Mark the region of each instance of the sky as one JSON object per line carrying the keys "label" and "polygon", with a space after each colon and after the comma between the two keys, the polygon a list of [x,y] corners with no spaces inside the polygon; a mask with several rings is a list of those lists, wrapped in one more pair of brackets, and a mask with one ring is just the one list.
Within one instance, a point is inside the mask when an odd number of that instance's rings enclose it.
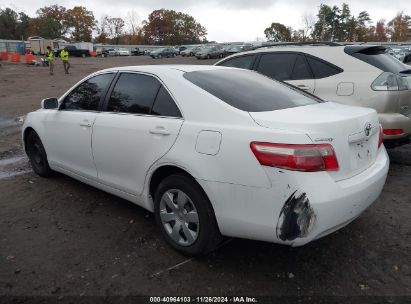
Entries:
{"label": "sky", "polygon": [[391,20],[397,12],[404,11],[406,15],[411,15],[411,6],[409,0],[396,0],[392,1],[382,0],[343,1],[321,0],[214,0],[128,0],[106,0],[94,1],[68,0],[64,1],[40,0],[33,1],[23,0],[0,0],[0,8],[9,7],[19,11],[23,11],[30,16],[34,18],[36,10],[40,7],[56,4],[71,8],[75,6],[85,6],[92,11],[98,22],[106,15],[126,19],[128,14],[133,11],[140,20],[146,20],[151,11],[162,8],[171,9],[186,13],[192,16],[207,29],[207,40],[212,41],[223,42],[246,41],[254,41],[258,39],[265,39],[264,29],[270,26],[272,22],[278,22],[296,29],[303,27],[303,15],[317,15],[320,4],[335,5],[340,7],[344,1],[348,4],[354,16],[364,10],[368,11],[374,24],[380,19]]}

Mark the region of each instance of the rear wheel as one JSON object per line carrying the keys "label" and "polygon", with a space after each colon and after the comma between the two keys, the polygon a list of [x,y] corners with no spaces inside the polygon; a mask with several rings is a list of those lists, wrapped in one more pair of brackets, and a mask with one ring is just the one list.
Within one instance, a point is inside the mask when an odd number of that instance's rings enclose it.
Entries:
{"label": "rear wheel", "polygon": [[206,253],[214,249],[221,239],[211,204],[200,186],[189,177],[183,174],[175,174],[168,177],[161,182],[156,190],[154,198],[155,208],[155,217],[165,239],[175,249],[186,255],[193,256]]}
{"label": "rear wheel", "polygon": [[39,175],[43,177],[48,177],[53,173],[49,166],[46,152],[42,143],[39,137],[36,132],[33,131],[28,135],[26,145],[27,145],[26,150],[32,167],[34,172]]}

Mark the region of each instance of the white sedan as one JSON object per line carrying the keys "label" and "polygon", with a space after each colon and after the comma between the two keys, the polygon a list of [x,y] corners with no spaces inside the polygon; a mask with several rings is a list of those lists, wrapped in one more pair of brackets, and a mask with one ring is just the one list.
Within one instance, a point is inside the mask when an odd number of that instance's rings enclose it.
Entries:
{"label": "white sedan", "polygon": [[117,49],[115,50],[116,54],[116,55],[121,56],[130,56],[131,54],[129,50],[120,48],[121,49]]}
{"label": "white sedan", "polygon": [[113,68],[97,72],[83,79],[59,99],[49,98],[42,101],[41,109],[27,114],[22,131],[24,146],[35,172],[42,176],[49,176],[53,171],[57,171],[135,203],[154,213],[165,239],[174,248],[187,255],[194,255],[210,251],[222,240],[221,236],[246,238],[297,246],[302,245],[326,235],[346,225],[357,217],[379,197],[386,179],[389,162],[382,140],[382,132],[376,112],[370,109],[326,102],[251,71],[213,66],[164,65]]}

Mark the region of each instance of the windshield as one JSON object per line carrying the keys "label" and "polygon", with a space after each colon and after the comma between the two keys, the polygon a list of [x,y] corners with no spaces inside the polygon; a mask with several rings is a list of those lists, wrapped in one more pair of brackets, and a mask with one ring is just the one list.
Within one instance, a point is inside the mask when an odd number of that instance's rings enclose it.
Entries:
{"label": "windshield", "polygon": [[233,51],[237,51],[241,50],[241,47],[240,46],[233,46],[228,49],[229,50]]}
{"label": "windshield", "polygon": [[237,69],[220,69],[218,70],[212,70],[188,72],[184,74],[184,78],[211,94],[230,105],[238,109],[249,112],[254,112],[271,111],[301,106],[323,102],[289,87],[277,81],[252,71]]}

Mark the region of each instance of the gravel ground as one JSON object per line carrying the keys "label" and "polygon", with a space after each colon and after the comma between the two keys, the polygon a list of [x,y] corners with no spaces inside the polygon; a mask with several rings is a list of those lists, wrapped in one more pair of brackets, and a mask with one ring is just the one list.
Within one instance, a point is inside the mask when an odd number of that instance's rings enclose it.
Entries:
{"label": "gravel ground", "polygon": [[[65,75],[61,62],[57,62],[54,76],[49,75],[46,67],[27,67],[23,64],[4,63],[0,70],[0,295],[21,296],[52,296],[60,300],[72,296],[86,296],[165,295],[210,295],[297,296],[306,299],[333,296],[354,296],[361,303],[367,300],[390,296],[392,301],[410,301],[411,294],[411,145],[390,150],[391,166],[387,182],[380,198],[360,217],[345,228],[327,237],[300,248],[293,248],[267,243],[236,239],[227,241],[222,247],[205,257],[188,259],[169,248],[163,240],[152,215],[140,207],[59,174],[49,179],[40,178],[31,171],[21,150],[20,138],[21,116],[39,107],[42,98],[60,95],[84,76],[96,70],[114,66],[169,63],[212,64],[215,60],[199,60],[188,58],[153,60],[147,57],[110,58],[73,58],[71,75]],[[21,299],[29,303],[37,298]],[[362,296],[377,296],[372,298]]]}

